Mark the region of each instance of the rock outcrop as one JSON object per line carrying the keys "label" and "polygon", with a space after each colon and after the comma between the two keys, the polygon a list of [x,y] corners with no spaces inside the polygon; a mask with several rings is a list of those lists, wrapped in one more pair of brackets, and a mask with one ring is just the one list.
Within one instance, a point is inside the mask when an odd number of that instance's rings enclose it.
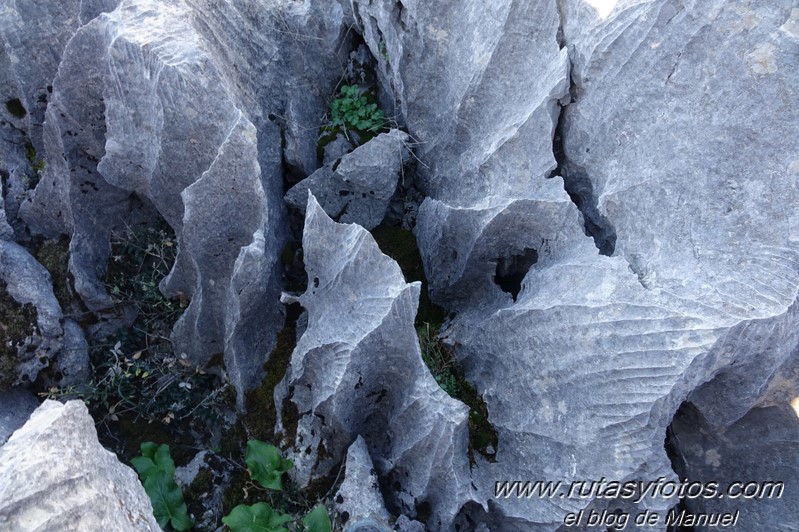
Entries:
{"label": "rock outcrop", "polygon": [[383,221],[390,201],[401,178],[402,167],[409,157],[408,134],[395,129],[377,136],[361,146],[326,165],[290,189],[285,198],[286,203],[299,211],[304,212],[309,191],[316,197],[327,214],[337,221],[344,223],[356,223],[370,231]]}
{"label": "rock outcrop", "polygon": [[[351,1],[69,0],[60,3],[12,2],[0,9],[0,273],[9,295],[33,324],[12,347],[29,381],[63,353],[86,351],[79,326],[63,318],[45,270],[20,245],[36,236],[70,235],[70,270],[78,294],[90,311],[101,316],[115,303],[102,284],[112,232],[162,217],[175,231],[180,252],[161,291],[191,301],[171,334],[175,349],[201,366],[222,353],[241,408],[245,392],[259,384],[283,318],[279,257],[291,229],[284,202],[305,213],[303,247],[309,290],[282,299],[304,305],[309,319],[275,397],[279,429],[292,448],[300,484],[330,475],[349,453],[360,479],[372,459],[385,506],[406,527],[451,528],[556,531],[569,513],[589,509],[666,513],[677,500],[649,495],[638,503],[588,494],[559,497],[495,496],[496,481],[522,479],[568,483],[688,478],[732,482],[738,474],[795,484],[796,421],[799,271],[799,152],[794,134],[799,117],[795,61],[799,48],[799,8],[789,0],[762,3],[715,0],[445,0]],[[450,313],[442,334],[486,408],[498,438],[495,461],[468,455],[468,409],[440,389],[422,362],[413,323],[421,286],[405,282],[397,265],[380,253],[367,231],[387,220],[415,228],[431,299]],[[360,72],[397,128],[356,148],[336,138],[325,149],[316,142],[333,93],[348,76],[349,57],[366,66]],[[741,502],[741,527],[789,527],[796,522],[796,497],[787,492],[781,501]],[[684,502],[693,511],[729,512],[732,502],[715,500]],[[408,187],[397,187],[398,175],[410,171]],[[302,254],[291,252],[288,260],[296,271]],[[64,354],[65,367],[81,366]]]}
{"label": "rock outcrop", "polygon": [[93,421],[82,402],[74,401],[64,404],[47,400],[32,415],[26,424],[14,433],[5,445],[0,448],[0,527],[9,530],[63,530],[156,531],[161,530],[154,518],[151,503],[134,471],[118,461],[116,457],[98,443]]}
{"label": "rock outcrop", "polygon": [[89,369],[88,347],[81,328],[72,320],[64,318],[60,305],[54,294],[50,273],[26,250],[12,241],[0,240],[0,289],[4,290],[2,312],[3,346],[0,346],[0,382],[13,384],[34,382],[43,369],[53,366],[59,376],[50,380],[61,386],[82,382],[87,378]]}
{"label": "rock outcrop", "polygon": [[389,530],[387,525],[390,515],[386,509],[380,489],[378,478],[365,441],[362,437],[358,436],[348,449],[345,463],[346,475],[335,497],[337,510],[348,525],[368,520],[377,528],[382,525],[384,529]]}
{"label": "rock outcrop", "polygon": [[[56,68],[51,69],[41,153],[45,161],[42,177],[19,213],[32,231],[50,236],[60,233],[70,234],[70,268],[78,294],[90,310],[100,313],[114,304],[101,281],[108,257],[110,234],[130,224],[164,218],[177,234],[179,251],[176,264],[160,288],[169,297],[181,295],[192,300],[171,336],[176,349],[201,365],[222,352],[241,405],[244,391],[257,385],[283,319],[279,298],[280,269],[276,267],[286,233],[283,203],[282,137],[287,135],[302,168],[316,168],[316,129],[338,75],[344,13],[337,3],[319,2],[312,6],[283,3],[266,8],[258,1],[223,6],[215,2],[142,1],[126,0],[116,6],[111,2],[82,3],[81,26],[74,28]],[[289,115],[294,122],[283,133],[275,117]],[[114,6],[110,13],[92,16]]]}
{"label": "rock outcrop", "polygon": [[[309,291],[295,299],[308,311],[308,326],[294,350],[286,376],[274,391],[280,427],[293,448],[297,479],[301,484],[329,474],[344,458],[350,446],[359,436],[363,437],[378,474],[390,510],[413,517],[422,512],[429,516],[428,525],[435,529],[448,527],[460,507],[471,498],[467,453],[468,441],[468,407],[450,397],[439,387],[422,360],[413,323],[419,300],[420,282],[406,284],[398,265],[381,253],[373,238],[360,226],[334,223],[309,193],[303,242]],[[292,297],[284,296],[286,303],[296,300]]]}

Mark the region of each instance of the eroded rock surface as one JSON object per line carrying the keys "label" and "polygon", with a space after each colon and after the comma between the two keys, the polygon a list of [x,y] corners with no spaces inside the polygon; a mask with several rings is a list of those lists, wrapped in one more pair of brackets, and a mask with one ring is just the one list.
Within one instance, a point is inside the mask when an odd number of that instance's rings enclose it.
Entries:
{"label": "eroded rock surface", "polygon": [[[282,136],[286,136],[306,169],[317,163],[304,154],[316,154],[316,127],[327,106],[324,97],[331,92],[338,76],[339,50],[345,48],[344,13],[337,3],[292,4],[280,3],[266,8],[258,1],[223,6],[215,2],[125,0],[108,13],[91,18],[113,4],[98,2],[82,6],[81,25],[67,45],[52,81],[43,134],[44,170],[38,186],[21,208],[21,216],[35,233],[70,233],[70,268],[78,294],[92,311],[101,312],[115,304],[100,281],[108,258],[110,234],[131,224],[163,217],[176,233],[179,246],[177,261],[161,288],[168,297],[180,295],[192,301],[171,334],[176,350],[201,365],[222,352],[242,404],[244,391],[257,385],[283,319],[279,298],[279,270],[276,265],[286,232],[283,216]],[[292,126],[283,133],[275,118],[291,116]]]}
{"label": "eroded rock surface", "polygon": [[87,377],[89,363],[87,346],[82,330],[71,320],[65,320],[60,305],[53,292],[52,280],[48,271],[22,247],[11,241],[0,240],[0,288],[3,292],[2,319],[3,340],[0,379],[7,384],[34,382],[42,370],[54,364],[64,370],[59,377],[52,379],[60,385],[76,384]]}
{"label": "eroded rock surface", "polygon": [[134,471],[118,461],[116,457],[99,444],[92,419],[81,400],[63,404],[53,401],[46,401],[31,416],[27,423],[13,434],[6,444],[0,448],[0,525],[7,530],[69,530],[156,531],[160,529],[153,516],[151,503]]}
{"label": "eroded rock surface", "polygon": [[[793,207],[799,191],[791,172],[796,150],[790,134],[797,107],[783,104],[796,98],[783,87],[793,84],[795,72],[770,66],[783,63],[799,43],[781,28],[792,15],[790,3],[750,8],[725,3],[618,2],[612,12],[601,14],[585,2],[561,2],[564,40],[573,63],[573,102],[565,108],[560,130],[565,188],[582,213],[573,208],[540,215],[545,225],[528,234],[531,241],[538,237],[537,260],[524,278],[515,304],[483,298],[466,306],[446,333],[471,379],[485,395],[491,420],[500,435],[496,464],[480,466],[475,475],[479,493],[490,499],[496,478],[524,478],[562,480],[675,478],[663,447],[666,428],[679,405],[701,384],[734,363],[755,365],[761,346],[746,330],[774,331],[792,350],[796,318],[790,309],[797,298],[797,220]],[[542,530],[557,528],[566,514],[587,506],[590,498],[518,499],[498,499],[490,522],[511,526],[536,522]],[[751,407],[751,394],[715,396],[716,409],[745,414]],[[677,501],[647,498],[641,507],[663,512]],[[764,378],[757,372],[745,378],[753,390]],[[625,505],[620,501],[596,501],[611,510]],[[583,236],[574,225],[584,226],[593,238]],[[484,291],[491,280],[487,274],[479,285]],[[459,250],[457,232],[452,237],[451,247]],[[780,153],[764,162],[762,153]],[[764,119],[772,126],[761,132]]]}
{"label": "eroded rock surface", "polygon": [[[406,284],[398,265],[382,253],[368,232],[359,226],[334,223],[315,200],[309,194],[303,242],[309,290],[297,299],[309,313],[308,327],[299,340],[286,375],[274,393],[280,414],[279,426],[293,445],[297,479],[302,483],[327,475],[343,460],[352,442],[362,435],[371,456],[391,511],[413,517],[427,507],[428,525],[434,529],[447,528],[462,505],[471,497],[467,459],[468,407],[448,396],[437,384],[422,360],[413,323],[418,304],[420,283]],[[296,434],[288,432],[286,412],[297,411]]]}
{"label": "eroded rock surface", "polygon": [[408,134],[395,129],[387,133],[381,134],[352,151],[329,163],[290,189],[285,198],[286,203],[304,213],[309,191],[316,197],[326,213],[335,220],[344,223],[356,223],[369,231],[381,223],[385,216],[387,208],[401,177],[402,167],[409,157]]}
{"label": "eroded rock surface", "polygon": [[368,448],[363,438],[359,435],[348,449],[345,463],[346,475],[335,497],[338,512],[343,516],[347,515],[349,526],[362,520],[371,519],[377,528],[381,523],[388,530],[387,522],[390,516],[385,506],[378,481],[377,474],[369,454]]}

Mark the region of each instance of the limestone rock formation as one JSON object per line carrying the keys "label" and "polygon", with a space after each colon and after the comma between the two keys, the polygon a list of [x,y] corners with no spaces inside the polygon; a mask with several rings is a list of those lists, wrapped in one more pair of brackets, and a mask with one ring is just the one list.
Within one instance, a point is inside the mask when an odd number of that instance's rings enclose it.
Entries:
{"label": "limestone rock formation", "polygon": [[[713,0],[397,0],[216,1],[212,0],[7,1],[0,12],[0,278],[35,328],[10,344],[29,381],[46,365],[77,379],[87,346],[77,322],[63,320],[47,273],[23,247],[41,236],[70,235],[69,271],[88,314],[103,318],[115,303],[102,284],[113,231],[162,218],[174,229],[180,252],[161,290],[190,302],[171,335],[176,350],[202,366],[221,353],[239,402],[261,381],[283,317],[280,255],[292,229],[285,203],[306,213],[302,242],[309,287],[299,300],[309,318],[275,397],[279,428],[293,452],[301,485],[333,473],[349,453],[362,474],[371,458],[384,503],[400,527],[557,531],[569,513],[585,509],[667,512],[678,500],[646,496],[640,503],[599,497],[496,497],[497,480],[616,481],[689,478],[731,481],[740,474],[795,483],[796,422],[799,270],[798,97],[799,9],[791,0],[764,2]],[[421,285],[405,283],[397,264],[382,255],[366,230],[386,221],[414,228],[432,301],[446,308],[443,336],[487,410],[498,439],[494,462],[468,453],[468,409],[442,392],[422,362],[413,323]],[[332,97],[356,61],[375,66],[359,72],[397,128],[353,150],[341,139],[320,147],[318,134]],[[742,526],[780,528],[795,525],[797,501],[787,490],[784,499],[741,505]],[[683,502],[694,511],[729,511],[731,502]],[[295,278],[303,254],[286,247]],[[399,172],[410,172],[409,185],[397,187]]]}
{"label": "limestone rock formation", "polygon": [[284,198],[287,204],[303,212],[307,201],[307,195],[309,191],[316,197],[327,214],[337,221],[344,223],[357,223],[369,231],[381,223],[401,175],[403,165],[408,158],[409,151],[407,147],[408,134],[395,129],[377,136],[361,146],[326,165],[290,189]]}
{"label": "limestone rock formation", "polygon": [[[279,414],[279,426],[295,450],[296,477],[302,484],[330,473],[359,435],[363,437],[380,479],[389,510],[413,517],[426,507],[432,529],[446,528],[462,505],[471,498],[467,453],[468,408],[445,393],[435,381],[421,358],[413,322],[419,299],[420,283],[406,284],[397,263],[382,254],[370,234],[360,226],[334,223],[309,193],[303,242],[309,291],[295,299],[308,311],[308,326],[298,342],[284,380],[276,387],[275,400]],[[290,411],[299,419],[289,419]],[[288,427],[296,422],[296,430]]]}
{"label": "limestone rock formation", "polygon": [[349,526],[363,520],[371,520],[376,527],[382,524],[387,530],[387,522],[390,517],[380,492],[378,479],[364,439],[359,435],[348,449],[345,463],[346,475],[335,497],[337,509],[342,518],[346,516],[346,521]]}
{"label": "limestone rock formation", "polygon": [[93,421],[82,402],[74,401],[64,404],[47,400],[32,415],[26,424],[14,433],[5,445],[0,448],[0,527],[9,530],[65,530],[156,531],[160,529],[153,516],[151,503],[134,471],[118,461],[116,457],[98,443]]}
{"label": "limestone rock formation", "polygon": [[[564,108],[559,134],[563,142],[560,164],[566,190],[581,212],[541,215],[549,234],[537,230],[527,236],[540,241],[534,265],[524,276],[516,303],[481,297],[466,306],[446,333],[471,379],[485,395],[492,422],[499,432],[497,463],[481,467],[475,475],[479,493],[489,499],[495,478],[626,480],[676,478],[662,445],[673,413],[694,389],[734,364],[758,365],[759,345],[741,331],[779,331],[785,357],[795,352],[793,305],[797,296],[796,216],[792,206],[799,198],[792,174],[796,149],[788,131],[796,118],[796,106],[762,105],[764,93],[772,103],[792,98],[784,89],[795,73],[777,67],[798,44],[789,31],[781,30],[793,14],[789,4],[749,9],[725,3],[621,2],[604,15],[582,1],[562,2],[563,39],[572,61],[573,102]],[[539,523],[542,529],[556,529],[566,514],[587,507],[589,498],[500,499],[486,523]],[[751,407],[751,395],[713,395],[714,410],[745,414]],[[453,257],[476,246],[448,232]],[[642,507],[663,512],[678,501],[658,498],[644,500]],[[745,377],[753,390],[763,381],[759,371]],[[624,501],[595,501],[610,510],[624,506]],[[487,291],[492,279],[487,273],[475,290]],[[576,232],[575,225],[584,226],[594,242]],[[780,153],[764,163],[763,153]],[[447,283],[463,270],[444,276]]]}
{"label": "limestone rock formation", "polygon": [[76,384],[87,377],[89,364],[87,343],[82,331],[74,321],[64,318],[61,307],[54,294],[50,273],[26,250],[12,241],[0,240],[0,282],[3,290],[2,321],[3,335],[1,381],[5,383],[33,383],[41,370],[53,366],[60,375],[54,380],[60,385]]}
{"label": "limestone rock formation", "polygon": [[[178,352],[187,354],[196,364],[206,364],[216,353],[223,353],[241,404],[244,391],[255,386],[263,375],[262,365],[282,324],[277,260],[287,230],[283,221],[281,129],[273,117],[291,115],[293,123],[285,132],[298,154],[315,153],[315,128],[327,105],[321,97],[331,92],[337,76],[343,12],[338,4],[264,6],[255,1],[229,5],[207,2],[126,0],[116,6],[111,2],[82,3],[81,26],[75,28],[56,70],[52,68],[41,149],[45,162],[40,181],[19,213],[34,233],[70,235],[70,268],[78,295],[91,310],[100,313],[114,304],[100,281],[108,260],[109,236],[129,224],[163,218],[177,233],[179,248],[177,263],[160,288],[170,297],[180,294],[192,300],[171,337]],[[316,161],[302,159],[303,168],[310,168]],[[118,8],[91,19],[94,14],[114,7]]]}
{"label": "limestone rock formation", "polygon": [[373,51],[383,49],[385,54],[376,53],[387,87],[391,87],[412,138],[418,142],[417,155],[421,161],[418,179],[429,198],[421,207],[418,220],[419,242],[430,284],[431,297],[438,302],[460,307],[456,301],[472,295],[487,277],[494,274],[488,262],[508,258],[541,244],[525,236],[527,225],[537,223],[532,213],[524,209],[543,181],[556,167],[551,147],[561,99],[568,96],[568,60],[566,50],[558,47],[559,16],[555,1],[535,2],[525,0],[496,2],[422,2],[378,3],[358,1],[356,12],[364,28],[364,36]]}

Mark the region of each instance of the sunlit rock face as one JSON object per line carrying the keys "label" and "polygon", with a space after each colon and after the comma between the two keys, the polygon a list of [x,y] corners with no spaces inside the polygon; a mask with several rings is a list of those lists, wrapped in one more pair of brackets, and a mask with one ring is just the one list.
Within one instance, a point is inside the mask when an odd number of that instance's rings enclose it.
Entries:
{"label": "sunlit rock face", "polygon": [[[316,127],[295,128],[284,134],[274,117],[290,114],[295,122],[316,125],[328,104],[323,98],[332,91],[340,70],[339,50],[343,48],[343,10],[335,3],[304,5],[285,3],[265,8],[258,2],[222,6],[215,2],[127,1],[97,17],[69,15],[73,25],[56,68],[35,73],[50,80],[40,154],[45,162],[42,178],[21,207],[20,215],[31,231],[51,236],[60,232],[71,234],[70,267],[78,294],[90,309],[100,313],[114,304],[100,280],[107,264],[110,232],[160,216],[176,231],[179,248],[177,262],[160,288],[170,298],[180,294],[192,300],[172,334],[176,350],[200,365],[222,352],[240,398],[261,380],[264,363],[284,318],[278,299],[280,278],[278,256],[286,234],[283,202],[283,141],[290,140],[297,164],[311,169],[316,162]],[[97,14],[105,8],[99,5],[81,10]],[[22,67],[11,66],[11,77]]]}
{"label": "sunlit rock face", "polygon": [[[368,231],[354,224],[339,224],[331,220],[309,193],[303,241],[309,282],[308,290],[296,300],[308,311],[308,326],[294,350],[286,376],[275,391],[275,403],[282,414],[278,425],[293,448],[297,480],[303,484],[326,475],[347,456],[348,449],[360,434],[378,473],[390,510],[414,517],[425,507],[429,526],[436,529],[447,528],[463,504],[471,499],[468,457],[468,408],[449,396],[439,387],[422,360],[413,323],[419,299],[420,283],[406,283],[398,265],[382,253]],[[365,485],[364,494],[371,494],[371,486]]]}
{"label": "sunlit rock face", "polygon": [[[559,128],[560,174],[581,215],[539,216],[550,222],[527,238],[540,238],[537,260],[525,277],[516,302],[472,304],[453,321],[447,335],[479,389],[485,390],[491,418],[500,434],[496,464],[487,464],[475,474],[479,492],[489,499],[496,478],[566,479],[635,479],[674,478],[663,439],[674,412],[702,384],[735,365],[760,366],[767,345],[779,365],[796,355],[796,316],[791,310],[797,295],[796,145],[790,132],[796,119],[796,95],[787,90],[796,74],[781,66],[799,46],[790,23],[796,12],[788,4],[746,8],[723,2],[621,2],[605,14],[580,1],[560,3],[562,39],[572,63],[572,102],[563,109]],[[556,528],[568,513],[588,506],[589,498],[529,499],[499,499],[485,521],[543,523],[542,529]],[[734,373],[749,384],[737,392],[705,394],[703,412],[733,411],[715,428],[729,427],[749,411],[772,366],[767,362],[762,371]],[[663,512],[678,501],[660,498],[646,501],[641,506]],[[574,231],[551,235],[559,228],[583,225],[591,238]],[[624,501],[595,501],[594,507],[625,508]],[[763,457],[754,451],[741,458],[752,464]]]}
{"label": "sunlit rock face", "polygon": [[[648,496],[637,502],[586,495],[539,497],[495,496],[496,482],[518,480],[571,482],[732,478],[740,471],[752,476],[792,478],[796,435],[797,269],[799,149],[796,142],[799,8],[787,0],[767,2],[671,0],[336,1],[99,0],[92,2],[12,2],[0,9],[0,132],[1,240],[27,241],[32,235],[70,234],[70,269],[77,293],[90,312],[101,315],[114,305],[102,281],[112,231],[161,217],[175,230],[180,253],[161,290],[191,302],[171,334],[176,351],[203,365],[221,352],[239,400],[260,382],[283,317],[280,254],[291,228],[285,204],[306,213],[303,239],[309,290],[297,298],[310,316],[276,396],[280,429],[296,458],[298,479],[304,483],[330,475],[352,448],[360,464],[372,461],[385,508],[405,524],[420,519],[430,529],[558,530],[568,515],[585,509],[666,514],[677,500]],[[365,230],[379,224],[404,172],[425,196],[414,227],[432,300],[448,311],[443,337],[486,406],[498,439],[494,461],[468,455],[468,408],[441,392],[422,363],[412,324],[421,286],[406,282],[395,263],[381,254]],[[317,135],[347,70],[349,53],[366,46],[375,60],[376,97],[394,129],[347,154],[319,148]],[[746,526],[791,526],[796,499],[786,493],[783,503],[752,507]],[[727,512],[733,507],[713,501],[688,509]],[[308,189],[321,199],[306,206]]]}
{"label": "sunlit rock face", "polygon": [[63,404],[53,401],[47,401],[34,411],[27,423],[16,431],[0,450],[0,525],[6,530],[97,530],[122,531],[156,531],[161,530],[153,516],[152,505],[135,472],[102,447],[98,441],[92,418],[81,401],[73,401]]}

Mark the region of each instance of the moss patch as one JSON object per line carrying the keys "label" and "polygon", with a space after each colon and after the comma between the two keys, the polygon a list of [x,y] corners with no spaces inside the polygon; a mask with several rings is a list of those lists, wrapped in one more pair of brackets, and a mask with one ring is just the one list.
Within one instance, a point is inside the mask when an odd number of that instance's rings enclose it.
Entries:
{"label": "moss patch", "polygon": [[49,272],[53,281],[54,293],[62,308],[65,312],[76,300],[70,284],[68,269],[69,249],[69,240],[66,236],[59,239],[46,240],[41,243],[35,252],[35,256],[39,263],[43,265]]}
{"label": "moss patch", "polygon": [[7,289],[7,284],[0,279],[0,338],[4,339],[0,343],[0,391],[4,391],[14,384],[18,377],[17,370],[19,361],[17,353],[17,349],[23,345],[26,338],[38,332],[37,319],[37,313],[35,307],[30,303],[22,305],[12,298]]}
{"label": "moss patch", "polygon": [[395,227],[380,226],[373,230],[372,234],[382,252],[397,262],[400,267],[407,282],[421,281],[422,285],[418,312],[416,318],[416,325],[420,327],[423,323],[436,324],[442,324],[446,316],[445,310],[432,302],[428,295],[428,282],[425,276],[421,257],[414,234],[410,231]]}
{"label": "moss patch", "polygon": [[284,376],[287,370],[292,353],[296,345],[296,325],[287,319],[287,323],[277,336],[277,345],[270,354],[265,365],[266,374],[262,383],[258,388],[247,395],[245,401],[247,413],[242,419],[247,432],[251,438],[269,442],[274,440],[274,429],[276,421],[276,413],[274,401],[274,389]]}
{"label": "moss patch", "polygon": [[461,401],[469,407],[469,453],[470,463],[474,465],[474,452],[478,452],[489,461],[495,461],[495,457],[498,440],[496,431],[488,420],[488,413],[486,405],[482,397],[465,377],[463,369],[449,347],[442,343],[439,337],[439,327],[426,323],[417,327],[422,357],[439,386],[452,397]]}

